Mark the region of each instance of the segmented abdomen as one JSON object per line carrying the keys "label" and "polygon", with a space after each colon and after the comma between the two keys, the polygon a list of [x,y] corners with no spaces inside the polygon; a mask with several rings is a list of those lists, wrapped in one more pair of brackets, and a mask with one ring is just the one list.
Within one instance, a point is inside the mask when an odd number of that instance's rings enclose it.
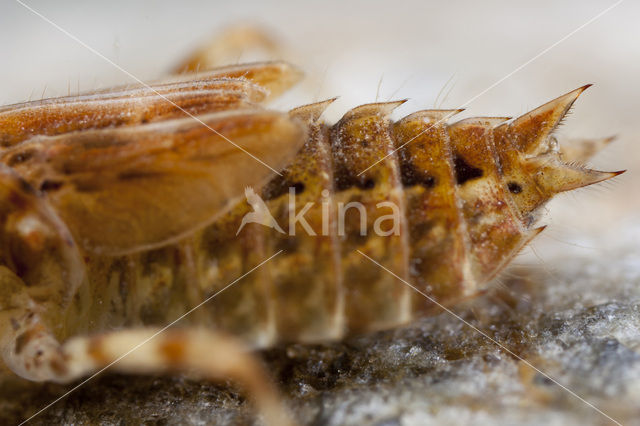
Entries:
{"label": "segmented abdomen", "polygon": [[201,231],[173,245],[116,259],[91,258],[88,262],[89,290],[88,329],[140,324],[165,324],[189,312],[184,321],[224,330],[258,347],[267,347],[279,341],[308,342],[340,338],[344,335],[394,327],[420,315],[431,315],[482,292],[517,252],[544,228],[533,228],[542,205],[557,193],[609,179],[621,172],[600,172],[565,163],[550,135],[585,86],[558,98],[514,120],[503,117],[471,118],[447,125],[447,119],[460,110],[425,110],[393,122],[387,117],[402,101],[364,105],[347,112],[333,127],[318,121],[331,100],[301,107],[289,113],[308,127],[307,140],[291,165],[263,188],[246,190],[247,199]]}
{"label": "segmented abdomen", "polygon": [[[211,323],[262,347],[277,341],[314,341],[341,337],[345,334],[389,328],[407,322],[415,316],[439,312],[437,305],[410,287],[409,283],[442,305],[448,305],[477,293],[529,235],[512,211],[493,149],[492,128],[504,119],[477,119],[446,125],[446,119],[457,111],[421,111],[392,124],[387,117],[401,102],[364,105],[349,111],[338,123],[330,127],[317,121],[328,102],[299,108],[291,112],[309,123],[309,139],[292,165],[265,187],[261,193],[271,213],[284,232],[258,224],[247,224],[237,236],[243,216],[253,210],[244,202],[202,233],[194,250],[202,299],[215,293],[239,276],[253,271],[203,306]],[[291,193],[295,193],[295,212],[305,219],[289,229]],[[271,260],[254,270],[263,260],[275,255]],[[374,265],[364,254],[379,264]]]}

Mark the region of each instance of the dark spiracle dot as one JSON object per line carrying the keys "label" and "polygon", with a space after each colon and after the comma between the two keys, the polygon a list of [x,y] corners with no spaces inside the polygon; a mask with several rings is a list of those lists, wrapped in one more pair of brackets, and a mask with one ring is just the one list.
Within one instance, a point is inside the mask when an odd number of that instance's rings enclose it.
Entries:
{"label": "dark spiracle dot", "polygon": [[427,176],[422,180],[421,185],[425,188],[432,188],[434,187],[436,183],[436,179],[432,176]]}
{"label": "dark spiracle dot", "polygon": [[297,195],[304,193],[305,187],[304,183],[300,182],[296,182],[294,183],[293,183],[292,187],[294,190],[294,194]]}
{"label": "dark spiracle dot", "polygon": [[510,192],[514,194],[518,194],[522,192],[522,188],[521,185],[515,182],[509,182],[507,185]]}
{"label": "dark spiracle dot", "polygon": [[43,191],[54,191],[60,189],[63,185],[63,183],[59,181],[51,180],[46,179],[42,182],[40,186],[40,190]]}
{"label": "dark spiracle dot", "polygon": [[375,181],[372,179],[367,179],[363,181],[359,181],[357,184],[357,187],[364,190],[369,190],[374,188],[375,186]]}

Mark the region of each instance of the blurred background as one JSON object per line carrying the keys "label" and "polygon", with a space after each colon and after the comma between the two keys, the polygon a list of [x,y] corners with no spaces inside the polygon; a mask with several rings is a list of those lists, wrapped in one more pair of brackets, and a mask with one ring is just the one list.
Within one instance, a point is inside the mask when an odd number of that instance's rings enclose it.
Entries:
{"label": "blurred background", "polygon": [[[192,50],[234,24],[254,24],[269,31],[282,47],[278,55],[301,66],[307,74],[306,82],[273,105],[284,109],[328,97],[341,96],[326,114],[329,119],[336,119],[350,107],[376,100],[410,98],[396,113],[398,117],[415,110],[434,107],[457,108],[578,28],[584,27],[467,105],[462,117],[477,115],[516,116],[555,97],[589,82],[595,84],[577,102],[570,117],[559,130],[560,135],[582,137],[618,135],[618,140],[593,160],[594,166],[608,170],[629,169],[627,173],[614,181],[558,197],[547,220],[552,225],[537,242],[542,257],[558,248],[568,248],[555,240],[591,246],[639,225],[640,195],[640,119],[640,42],[640,2],[626,0],[590,23],[586,24],[616,2],[602,0],[517,2],[493,0],[475,1],[270,1],[233,2],[209,1],[136,1],[113,0],[108,2],[24,0],[26,4],[143,81],[159,79]],[[13,0],[6,0],[0,7],[0,104],[6,104],[97,89],[132,82],[131,78]],[[255,59],[245,54],[236,61]]]}

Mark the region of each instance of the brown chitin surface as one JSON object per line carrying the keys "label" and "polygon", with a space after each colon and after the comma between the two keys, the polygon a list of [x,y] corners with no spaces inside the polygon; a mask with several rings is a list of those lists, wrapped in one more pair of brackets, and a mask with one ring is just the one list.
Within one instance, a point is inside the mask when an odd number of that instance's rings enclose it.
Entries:
{"label": "brown chitin surface", "polygon": [[188,288],[181,269],[184,261],[177,246],[170,247],[119,257],[90,256],[85,260],[87,273],[91,278],[91,285],[82,287],[79,293],[80,299],[74,308],[79,312],[67,314],[67,319],[70,328],[75,327],[75,334],[89,332],[93,330],[103,330],[140,325],[166,323],[178,317],[188,309],[190,302],[186,296]]}
{"label": "brown chitin surface", "polygon": [[203,71],[204,67],[197,64],[191,67],[184,68],[180,68],[178,72],[188,71],[184,74],[181,74],[173,78],[172,81],[190,81],[194,74],[199,77],[214,78],[222,78],[246,80],[251,82],[266,90],[267,94],[267,100],[271,100],[290,88],[302,79],[303,73],[300,69],[286,62],[280,61],[268,61],[219,67],[209,70]]}
{"label": "brown chitin surface", "polygon": [[501,173],[509,191],[516,214],[520,217],[524,225],[528,227],[537,220],[541,206],[558,193],[593,184],[616,176],[623,172],[604,172],[588,169],[577,163],[566,163],[569,159],[564,160],[555,139],[549,136],[559,123],[580,94],[591,85],[586,85],[549,102],[509,123],[502,124],[493,131],[498,160],[501,166]]}
{"label": "brown chitin surface", "polygon": [[[285,237],[270,230],[266,239],[281,242],[273,246],[293,253],[284,254],[273,275],[274,290],[284,283],[278,300],[291,303],[275,310],[286,319],[278,330],[283,339],[322,336],[309,332],[336,312],[342,301],[326,304],[328,283],[334,271],[330,269],[319,279],[299,272],[295,267],[302,266],[304,271],[313,271],[311,255],[300,253],[312,246],[311,253],[319,254],[318,246],[339,251],[344,303],[344,332],[350,334],[398,325],[415,315],[434,314],[441,310],[437,304],[450,306],[487,290],[490,282],[527,243],[544,228],[534,228],[536,210],[557,193],[603,180],[617,174],[593,171],[561,163],[550,135],[582,89],[561,97],[506,125],[502,125],[509,117],[478,117],[447,125],[446,120],[459,111],[431,110],[412,114],[392,125],[386,117],[398,103],[364,105],[348,112],[329,132],[332,155],[334,202],[338,209],[350,201],[359,201],[367,210],[366,236],[360,235],[359,215],[346,215],[344,236],[339,234],[340,245],[315,245],[308,236]],[[317,192],[327,188],[326,177],[319,178],[325,170],[324,150],[314,152],[309,149],[316,141],[314,135],[284,178],[272,181],[266,194],[280,191],[280,200],[270,204],[270,209],[280,223],[287,223],[284,189],[295,188],[297,202],[320,199]],[[401,236],[379,236],[372,228],[373,221],[383,213],[372,208],[383,200],[391,200],[400,208]],[[404,292],[410,288],[396,279],[388,281],[378,274],[382,269],[363,263],[358,249],[416,287],[436,302]],[[320,309],[307,306],[313,294],[322,294]],[[521,200],[517,196],[528,193],[537,194]],[[317,210],[310,210],[309,217],[317,218]],[[314,262],[328,262],[318,256]],[[310,181],[309,175],[318,175]]]}
{"label": "brown chitin surface", "polygon": [[[272,280],[268,268],[257,266],[268,257],[264,244],[265,228],[257,223],[246,224],[238,235],[244,214],[253,211],[246,202],[241,202],[228,214],[202,232],[195,250],[198,280],[197,290],[201,300],[220,292],[213,300],[200,308],[205,318],[203,324],[222,329],[234,335],[242,337],[256,346],[267,346],[273,342],[275,338]],[[222,289],[239,278],[244,277],[223,291]]]}
{"label": "brown chitin surface", "polygon": [[269,62],[226,67],[204,72],[183,74],[148,86],[135,85],[95,92],[90,94],[47,99],[0,107],[0,146],[6,147],[15,145],[35,135],[57,135],[82,130],[134,125],[214,112],[255,107],[255,104],[275,97],[296,83],[301,77],[300,71],[285,62]]}
{"label": "brown chitin surface", "polygon": [[[397,154],[393,152],[394,147],[391,125],[388,115],[405,101],[364,105],[351,110],[331,129],[331,141],[333,156],[334,180],[339,219],[345,226],[341,233],[341,266],[344,276],[346,327],[349,333],[386,328],[410,320],[410,299],[412,290],[382,268],[371,264],[359,251],[370,257],[405,280],[409,279],[408,269],[409,250],[404,212],[405,206]],[[396,206],[400,214],[395,220],[391,219],[393,210],[386,205],[377,205],[386,202]],[[400,229],[396,234],[391,226],[395,223]],[[378,231],[373,227],[380,218]],[[350,203],[357,203],[355,207],[350,207]],[[362,212],[356,206],[364,207]],[[342,209],[344,219],[340,218]]]}
{"label": "brown chitin surface", "polygon": [[[29,187],[15,172],[5,166],[0,166],[0,197],[3,201],[0,205],[0,259],[2,263],[0,271],[12,277],[3,277],[0,301],[3,307],[0,316],[7,322],[21,303],[38,303],[42,308],[42,316],[52,320],[52,332],[59,334],[64,333],[63,327],[55,316],[60,306],[67,306],[83,283],[82,259],[70,233],[43,196]],[[31,225],[37,223],[37,228]]]}
{"label": "brown chitin surface", "polygon": [[[284,165],[290,161],[306,137],[305,129],[285,114],[262,110],[240,110],[201,115],[200,119],[207,127],[189,118],[139,126],[79,132],[62,136],[33,138],[0,153],[0,159],[11,166],[35,188],[46,192],[48,199],[82,246],[90,252],[102,254],[118,254],[138,251],[169,244],[208,224],[238,202],[244,185],[236,180],[226,178],[236,172],[248,173],[254,185],[263,184],[272,174],[266,166],[256,167],[255,160],[239,147],[268,163]],[[189,205],[188,211],[178,206]],[[235,141],[233,146],[227,139]]]}
{"label": "brown chitin surface", "polygon": [[203,80],[180,83],[158,85],[147,88],[124,89],[119,92],[105,92],[82,96],[48,99],[10,106],[0,110],[0,145],[6,147],[15,145],[34,135],[47,135],[52,136],[75,131],[120,126],[127,126],[184,117],[189,113],[195,115],[212,112],[250,107],[254,103],[262,101],[265,97],[265,90],[247,81],[231,80]]}
{"label": "brown chitin surface", "polygon": [[[263,244],[255,242],[263,232],[259,225],[248,225],[244,236],[234,237],[239,224],[233,223],[233,211],[241,218],[250,208],[240,205],[212,227],[193,233],[236,204],[245,184],[261,188],[272,173],[268,167],[257,164],[248,152],[279,171],[289,163],[307,138],[304,124],[284,114],[262,109],[255,104],[282,91],[295,82],[301,73],[288,64],[275,62],[223,68],[206,73],[186,74],[148,88],[139,86],[113,89],[84,96],[46,100],[0,108],[0,138],[10,146],[2,151],[2,161],[23,178],[23,187],[44,196],[43,203],[52,205],[84,252],[84,263],[60,274],[61,283],[46,279],[51,292],[78,291],[70,307],[49,310],[57,337],[140,324],[167,324],[264,260]],[[221,298],[213,315],[201,308],[186,320],[227,330],[261,346],[269,345],[275,333],[273,311],[268,302],[273,299],[261,290],[271,289],[264,271],[256,271],[243,279],[244,294]],[[57,270],[41,261],[24,276],[35,289],[36,277]],[[157,95],[156,91],[190,112],[206,125],[188,117],[179,119],[186,114]],[[246,256],[217,245],[221,238],[224,242],[235,241]],[[80,286],[69,278],[86,273],[86,283]],[[238,173],[244,183],[234,183],[233,174]],[[236,310],[245,316],[226,315]],[[61,268],[70,266],[60,261]]]}
{"label": "brown chitin surface", "polygon": [[459,296],[471,296],[477,293],[485,283],[491,280],[502,268],[512,253],[516,252],[528,238],[526,230],[514,212],[507,186],[502,177],[501,170],[493,140],[492,128],[508,119],[500,117],[487,117],[462,120],[449,126],[449,131],[459,196],[462,201],[461,210],[466,222],[470,274],[467,278],[466,284]]}
{"label": "brown chitin surface", "polygon": [[[330,100],[294,109],[290,114],[306,122],[310,130],[308,140],[292,164],[283,171],[283,176],[274,178],[263,191],[263,196],[272,215],[284,230],[285,234],[269,230],[265,233],[265,242],[269,255],[283,251],[266,266],[271,272],[278,338],[284,341],[317,341],[340,338],[344,331],[343,271],[340,265],[340,243],[338,235],[331,152],[328,127],[318,122],[323,110],[334,100]],[[297,214],[301,220],[294,221]]]}
{"label": "brown chitin surface", "polygon": [[[290,166],[283,170],[283,177],[272,181],[263,191],[262,197],[267,203],[270,213],[288,235],[289,186],[296,188],[296,204],[300,211],[308,201],[317,203],[303,215],[317,236],[310,235],[299,225],[295,236],[284,235],[258,223],[246,223],[239,232],[244,215],[255,212],[245,200],[241,202],[219,220],[183,243],[182,251],[173,246],[153,251],[131,265],[149,264],[144,271],[137,267],[135,286],[137,294],[132,298],[143,300],[137,315],[145,324],[161,324],[161,318],[151,316],[154,312],[169,321],[210,296],[217,296],[191,314],[187,321],[224,330],[249,342],[252,346],[267,347],[278,341],[317,341],[341,337],[343,330],[341,318],[339,253],[335,224],[328,224],[328,230],[322,230],[322,190],[327,189],[326,200],[333,200],[330,154],[326,127],[315,122],[330,101],[292,111],[292,115],[300,118],[310,128],[307,141]],[[186,259],[185,249],[192,253],[195,269],[190,272],[187,264],[176,259]],[[257,265],[280,250],[284,251],[261,267]],[[173,299],[181,292],[180,304]],[[336,217],[332,210],[327,217]]]}
{"label": "brown chitin surface", "polygon": [[[410,249],[410,271],[411,281],[414,286],[441,304],[448,304],[465,292],[468,270],[468,235],[462,214],[456,179],[456,173],[446,121],[460,110],[427,110],[414,113],[398,121],[394,126],[394,139],[398,150],[403,184],[406,197],[406,211]],[[428,299],[414,296],[414,309],[421,313],[436,312],[441,309]]]}

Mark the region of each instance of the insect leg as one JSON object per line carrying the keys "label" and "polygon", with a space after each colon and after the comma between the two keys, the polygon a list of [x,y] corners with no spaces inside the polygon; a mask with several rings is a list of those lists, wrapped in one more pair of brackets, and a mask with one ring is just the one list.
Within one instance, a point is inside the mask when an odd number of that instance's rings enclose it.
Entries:
{"label": "insect leg", "polygon": [[65,357],[58,342],[44,322],[39,312],[43,307],[33,302],[19,287],[25,287],[24,283],[8,269],[1,267],[0,272],[0,281],[3,291],[9,290],[9,297],[3,296],[2,304],[2,309],[0,313],[0,352],[5,363],[13,372],[24,378],[35,381],[53,380],[65,373]]}
{"label": "insect leg", "polygon": [[[259,60],[273,60],[282,59],[283,49],[280,43],[276,41],[269,31],[254,25],[233,25],[218,34],[201,47],[190,54],[185,60],[175,67],[174,71],[178,73],[187,72],[198,72],[224,65],[239,63],[240,59],[246,60],[242,54],[253,54],[252,61]],[[259,58],[254,57],[258,54]]]}
{"label": "insect leg", "polygon": [[217,76],[219,78],[229,78],[247,80],[259,86],[267,91],[267,101],[272,100],[282,94],[300,81],[303,75],[301,70],[285,61],[296,59],[297,55],[287,52],[280,43],[273,38],[270,32],[260,27],[249,25],[236,25],[227,29],[193,52],[182,62],[177,65],[171,72],[178,75],[172,79],[193,79],[203,75]]}
{"label": "insect leg", "polygon": [[91,337],[74,337],[64,344],[62,349],[66,360],[66,375],[60,376],[61,381],[72,380],[92,373],[105,367],[127,373],[155,373],[167,371],[188,371],[210,380],[223,380],[230,379],[238,383],[254,402],[268,425],[286,425],[292,423],[283,405],[278,392],[257,357],[239,342],[229,336],[205,329],[192,328],[188,329],[172,329],[162,332],[158,329],[141,328],[106,333]]}
{"label": "insect leg", "polygon": [[[32,381],[50,381],[66,383],[108,368],[125,373],[156,373],[170,371],[189,371],[209,380],[234,380],[247,392],[268,425],[288,425],[292,423],[276,389],[257,357],[237,341],[229,336],[203,329],[173,329],[161,333],[158,329],[146,328],[116,331],[89,337],[75,337],[61,345],[42,322],[40,316],[36,313],[37,307],[32,303],[33,309],[24,309],[21,316],[16,316],[14,310],[11,322],[5,320],[9,310],[0,311],[3,334],[0,338],[0,348],[5,362],[17,374]],[[19,279],[5,269],[0,269],[0,281],[4,287],[22,285]],[[11,324],[10,330],[3,329],[6,323]],[[14,292],[14,302],[18,298]]]}
{"label": "insect leg", "polygon": [[54,369],[61,364],[61,354],[58,350],[58,344],[52,333],[60,335],[65,333],[65,316],[70,313],[80,315],[82,296],[79,291],[84,278],[84,264],[77,248],[67,228],[50,206],[47,199],[9,168],[0,165],[0,353],[7,366],[17,374],[35,380],[44,380],[52,374],[48,369]]}

